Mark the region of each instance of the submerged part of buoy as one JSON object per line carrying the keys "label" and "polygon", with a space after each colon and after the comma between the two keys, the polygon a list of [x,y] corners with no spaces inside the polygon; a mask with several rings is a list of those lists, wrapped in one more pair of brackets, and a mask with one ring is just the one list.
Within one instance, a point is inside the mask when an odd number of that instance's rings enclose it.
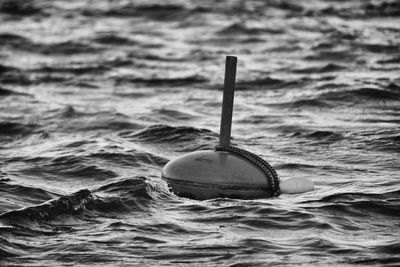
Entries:
{"label": "submerged part of buoy", "polygon": [[276,180],[271,183],[271,178],[257,165],[239,154],[225,151],[196,151],[177,158],[169,162],[163,169],[162,174],[162,178],[166,180],[172,192],[179,196],[187,197],[201,200],[206,199],[221,197],[241,198],[246,199],[253,198],[270,197],[278,194]]}

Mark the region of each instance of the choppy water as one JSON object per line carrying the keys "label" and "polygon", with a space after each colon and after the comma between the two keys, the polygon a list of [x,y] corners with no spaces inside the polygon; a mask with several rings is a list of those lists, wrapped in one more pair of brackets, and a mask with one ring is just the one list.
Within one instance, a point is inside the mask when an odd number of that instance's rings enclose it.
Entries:
{"label": "choppy water", "polygon": [[[0,266],[122,265],[159,266],[252,266],[400,265],[400,3],[396,1],[283,1],[222,1],[36,0],[0,0],[0,214]],[[168,192],[167,185],[160,178],[160,172],[165,163],[179,155],[199,149],[211,149],[217,145],[225,54],[239,56],[233,127],[233,143],[262,156],[276,168],[281,178],[304,177],[313,179],[317,191],[298,195],[282,195],[278,198],[253,200],[221,199],[198,201],[178,197]]]}

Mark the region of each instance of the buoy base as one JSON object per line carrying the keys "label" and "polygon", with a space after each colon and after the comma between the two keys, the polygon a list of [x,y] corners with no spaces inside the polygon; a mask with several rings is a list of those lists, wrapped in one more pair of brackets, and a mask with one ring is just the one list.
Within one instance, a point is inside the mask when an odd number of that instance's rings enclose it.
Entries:
{"label": "buoy base", "polygon": [[237,186],[218,184],[210,184],[191,182],[187,182],[180,180],[173,179],[165,177],[161,177],[168,183],[170,191],[177,195],[181,197],[185,197],[193,199],[202,200],[216,198],[229,198],[252,199],[259,198],[272,197],[272,195],[267,188],[262,188],[258,187],[252,188],[247,187],[245,188]]}

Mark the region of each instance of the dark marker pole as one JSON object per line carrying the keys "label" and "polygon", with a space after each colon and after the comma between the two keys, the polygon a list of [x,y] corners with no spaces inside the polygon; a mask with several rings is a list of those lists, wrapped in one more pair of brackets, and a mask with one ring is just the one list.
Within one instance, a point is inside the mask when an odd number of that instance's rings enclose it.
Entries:
{"label": "dark marker pole", "polygon": [[237,57],[231,56],[227,56],[226,59],[225,75],[223,97],[222,110],[220,130],[220,138],[219,142],[220,146],[224,147],[228,147],[230,144],[231,127],[234,95],[235,84],[236,72],[237,61]]}

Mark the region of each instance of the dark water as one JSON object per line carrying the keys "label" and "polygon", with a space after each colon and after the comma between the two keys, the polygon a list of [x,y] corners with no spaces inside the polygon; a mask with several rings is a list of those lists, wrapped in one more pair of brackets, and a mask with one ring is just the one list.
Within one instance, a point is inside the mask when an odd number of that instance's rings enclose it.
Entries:
{"label": "dark water", "polygon": [[[400,1],[305,1],[219,1],[39,0],[0,0],[0,214],[0,266],[58,266],[63,265],[96,266],[305,266],[400,265]],[[278,198],[253,200],[221,199],[198,201],[178,197],[168,192],[167,185],[160,178],[160,172],[165,163],[179,155],[200,149],[211,149],[217,145],[225,54],[239,56],[233,127],[233,143],[262,156],[276,168],[281,178],[304,177],[314,180],[316,191],[297,195],[282,195]]]}

